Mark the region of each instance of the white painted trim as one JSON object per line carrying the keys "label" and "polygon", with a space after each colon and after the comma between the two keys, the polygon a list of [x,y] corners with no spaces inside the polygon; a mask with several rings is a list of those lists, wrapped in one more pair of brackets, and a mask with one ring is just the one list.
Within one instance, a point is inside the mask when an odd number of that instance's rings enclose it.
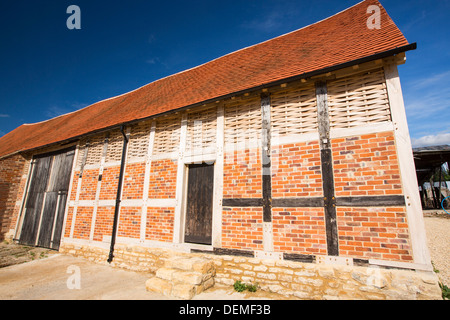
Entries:
{"label": "white painted trim", "polygon": [[142,163],[146,162],[146,158],[148,157],[132,157],[127,160],[127,164]]}
{"label": "white painted trim", "polygon": [[313,141],[318,141],[319,139],[319,134],[317,130],[317,132],[309,133],[298,135],[280,136],[277,131],[275,131],[271,133],[271,145],[272,147],[277,146],[288,144],[299,143]]}
{"label": "white painted trim", "polygon": [[183,158],[184,164],[200,164],[204,162],[209,164],[213,164],[216,160],[216,152],[213,153],[205,154],[192,155],[186,156]]}
{"label": "white painted trim", "polygon": [[273,226],[272,222],[263,222],[263,248],[264,252],[268,253],[269,252],[273,252],[274,249],[273,244]]}
{"label": "white painted trim", "polygon": [[[84,170],[92,170],[99,169],[101,165],[102,164],[89,164],[91,165],[86,165],[84,166]],[[119,164],[120,166],[120,163]]]}
{"label": "white painted trim", "polygon": [[413,269],[423,271],[433,271],[433,268],[431,264],[426,264],[412,263],[393,261],[389,261],[373,259],[369,259],[369,264],[371,265],[378,266],[391,267],[407,269]]}
{"label": "white painted trim", "polygon": [[214,186],[213,205],[212,228],[212,245],[215,247],[222,247],[222,211],[223,189],[224,156],[224,129],[225,125],[224,116],[224,106],[220,104],[217,108],[216,143],[215,163],[214,172]]}
{"label": "white painted trim", "polygon": [[123,199],[122,201],[121,199],[120,207],[142,207],[144,204],[144,200],[142,199]]}
{"label": "white painted trim", "polygon": [[94,207],[95,205],[95,200],[77,200],[79,201],[75,201],[75,205],[79,207]]}
{"label": "white painted trim", "polygon": [[174,219],[173,240],[174,243],[179,243],[183,242],[183,215],[184,209],[183,211],[184,204],[183,197],[185,186],[185,177],[186,167],[184,162],[185,154],[185,150],[187,134],[187,113],[184,112],[182,115],[180,135],[180,140],[178,157],[177,168],[176,193],[176,197],[177,203],[176,203]]}
{"label": "white painted trim", "polygon": [[175,160],[178,159],[179,154],[178,151],[173,151],[175,152],[165,153],[164,153],[152,155],[152,159],[153,161],[169,159],[171,160]]}
{"label": "white painted trim", "polygon": [[358,136],[368,134],[378,133],[390,131],[393,131],[394,129],[393,123],[391,121],[387,122],[383,122],[379,123],[369,124],[362,126],[354,127],[350,128],[346,128],[330,129],[330,137],[331,139],[347,137],[352,136]]}
{"label": "white painted trim", "polygon": [[388,94],[393,122],[395,130],[394,132],[403,190],[405,197],[407,218],[410,234],[410,238],[414,262],[417,264],[431,265],[431,260],[427,245],[426,233],[425,228],[417,180],[412,150],[402,92],[400,80],[396,64],[391,64],[384,67]]}
{"label": "white painted trim", "polygon": [[169,207],[176,207],[177,205],[177,199],[148,199],[147,202],[147,206],[150,207],[160,208]]}
{"label": "white painted trim", "polygon": [[256,139],[247,139],[244,141],[240,141],[237,143],[225,143],[224,145],[224,149],[225,153],[235,152],[237,151],[253,149],[260,149],[262,145],[262,140],[260,139],[254,138]]}
{"label": "white painted trim", "polygon": [[111,167],[120,166],[120,163],[122,162],[118,161],[112,161],[108,162],[105,162],[104,166],[102,167],[106,168]]}

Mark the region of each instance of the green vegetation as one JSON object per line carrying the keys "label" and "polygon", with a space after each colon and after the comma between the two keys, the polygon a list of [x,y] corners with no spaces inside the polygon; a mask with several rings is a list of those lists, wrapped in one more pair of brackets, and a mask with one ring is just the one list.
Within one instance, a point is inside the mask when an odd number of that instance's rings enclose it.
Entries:
{"label": "green vegetation", "polygon": [[241,282],[241,281],[238,280],[233,284],[235,291],[240,292],[247,290],[250,292],[256,292],[258,287],[257,283],[255,284],[246,284]]}
{"label": "green vegetation", "polygon": [[[450,300],[450,290],[447,285],[446,285],[441,282],[439,282],[439,287],[441,288],[442,294],[442,298],[445,300]],[[436,268],[432,260],[433,271],[436,273],[437,273],[441,272],[437,269]]]}

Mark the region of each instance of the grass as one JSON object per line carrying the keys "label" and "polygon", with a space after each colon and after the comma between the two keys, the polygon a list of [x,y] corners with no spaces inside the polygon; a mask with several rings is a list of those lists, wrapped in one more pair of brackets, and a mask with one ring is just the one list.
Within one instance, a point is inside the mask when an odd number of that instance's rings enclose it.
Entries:
{"label": "grass", "polygon": [[[450,290],[447,285],[446,285],[441,282],[439,282],[439,286],[441,289],[442,294],[442,298],[445,300],[449,300],[450,298]],[[433,270],[435,273],[439,273],[440,271],[437,269],[436,268],[433,262],[432,261]]]}
{"label": "grass", "polygon": [[238,280],[233,284],[235,291],[240,292],[247,290],[250,292],[256,292],[258,288],[257,282],[256,284],[246,284],[241,282],[241,281]]}

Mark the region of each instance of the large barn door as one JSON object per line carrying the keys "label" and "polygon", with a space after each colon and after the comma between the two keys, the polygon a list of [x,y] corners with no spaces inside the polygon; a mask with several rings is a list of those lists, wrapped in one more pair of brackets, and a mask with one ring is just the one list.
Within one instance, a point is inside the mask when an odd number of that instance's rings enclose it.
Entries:
{"label": "large barn door", "polygon": [[187,198],[185,233],[185,242],[210,245],[212,242],[212,224],[213,202],[214,170],[214,165],[200,164],[202,165],[189,165],[188,177]]}
{"label": "large barn door", "polygon": [[73,149],[33,158],[34,168],[32,176],[25,206],[25,214],[20,237],[19,243],[26,245],[36,246],[54,249],[59,249],[65,209],[67,198],[72,166],[74,157],[74,150]]}

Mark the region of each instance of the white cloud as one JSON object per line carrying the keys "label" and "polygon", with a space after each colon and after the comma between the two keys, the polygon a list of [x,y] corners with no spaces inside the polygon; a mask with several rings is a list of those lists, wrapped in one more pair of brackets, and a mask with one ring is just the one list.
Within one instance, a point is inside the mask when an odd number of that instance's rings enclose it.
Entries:
{"label": "white cloud", "polygon": [[0,118],[9,118],[10,116],[11,115],[5,114],[0,114]]}
{"label": "white cloud", "polygon": [[73,102],[71,103],[67,103],[67,105],[62,107],[61,106],[53,105],[49,107],[45,110],[45,116],[49,118],[53,118],[79,110],[87,106],[88,104],[77,102]]}
{"label": "white cloud", "polygon": [[433,146],[440,145],[449,145],[450,143],[450,133],[438,133],[440,134],[433,135],[429,135],[421,137],[417,139],[412,138],[412,145],[414,148],[419,147]]}
{"label": "white cloud", "polygon": [[148,64],[156,64],[160,62],[159,58],[157,57],[153,57],[146,60],[147,65]]}

